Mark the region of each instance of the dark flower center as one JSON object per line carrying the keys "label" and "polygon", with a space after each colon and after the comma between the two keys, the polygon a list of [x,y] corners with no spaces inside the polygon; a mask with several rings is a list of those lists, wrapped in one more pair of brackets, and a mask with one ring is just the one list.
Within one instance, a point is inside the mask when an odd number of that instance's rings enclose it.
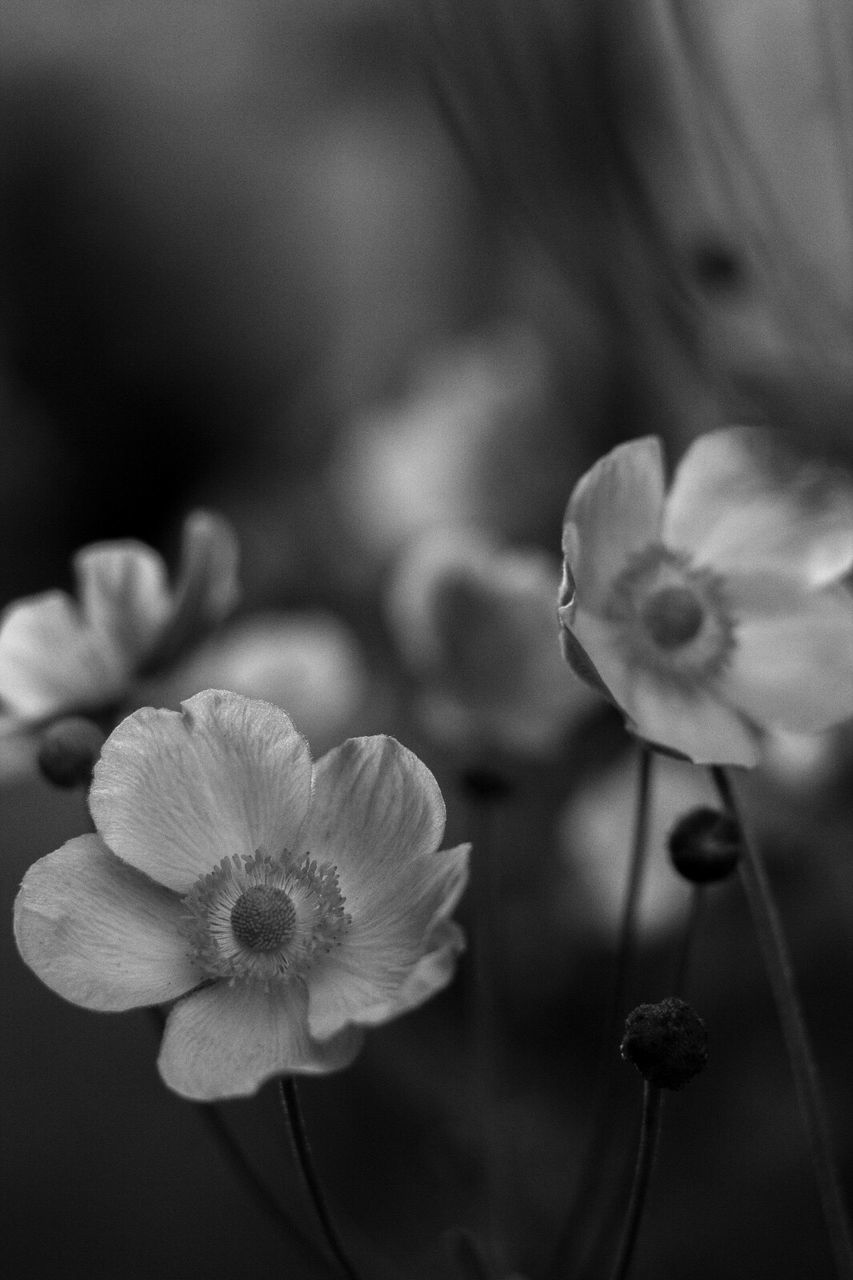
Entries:
{"label": "dark flower center", "polygon": [[689,588],[677,585],[661,587],[645,601],[641,609],[641,621],[655,643],[663,649],[675,649],[694,639],[702,628],[705,612],[701,602]]}
{"label": "dark flower center", "polygon": [[296,909],[290,896],[282,889],[267,885],[258,885],[244,890],[235,903],[230,913],[230,925],[235,938],[245,947],[251,950],[264,953],[275,952],[290,940],[293,935],[296,922]]}

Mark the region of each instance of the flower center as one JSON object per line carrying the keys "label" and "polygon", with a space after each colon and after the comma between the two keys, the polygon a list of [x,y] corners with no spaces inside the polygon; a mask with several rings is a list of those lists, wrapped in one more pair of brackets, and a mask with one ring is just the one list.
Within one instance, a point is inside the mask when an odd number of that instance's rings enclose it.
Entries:
{"label": "flower center", "polygon": [[705,615],[705,608],[692,590],[685,586],[677,585],[664,587],[652,593],[641,605],[640,616],[643,624],[654,642],[664,649],[675,649],[695,639],[702,627]]}
{"label": "flower center", "polygon": [[253,980],[267,986],[305,975],[319,955],[329,951],[340,942],[350,925],[335,866],[318,863],[307,854],[297,860],[287,849],[275,858],[261,851],[252,856],[226,858],[208,874],[200,878],[183,900],[187,913],[185,927],[195,958],[209,978]]}
{"label": "flower center", "polygon": [[736,620],[731,614],[724,580],[707,568],[694,566],[687,556],[655,542],[633,556],[612,583],[603,611],[626,661],[633,670],[645,672],[663,684],[674,686],[687,696],[712,684],[724,670],[735,647]]}
{"label": "flower center", "polygon": [[257,885],[243,892],[235,903],[230,915],[231,928],[237,941],[252,950],[264,953],[275,952],[292,938],[296,922],[296,909],[291,898],[284,890],[268,885]]}

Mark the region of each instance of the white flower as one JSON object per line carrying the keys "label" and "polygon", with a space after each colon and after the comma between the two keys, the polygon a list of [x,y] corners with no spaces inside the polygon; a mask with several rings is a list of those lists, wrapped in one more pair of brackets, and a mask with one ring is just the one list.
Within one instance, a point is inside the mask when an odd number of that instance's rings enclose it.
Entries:
{"label": "white flower", "polygon": [[631,728],[646,740],[702,763],[754,765],[758,758],[756,727],[778,727],[806,733],[821,730],[853,714],[853,598],[842,580],[853,564],[853,493],[847,483],[816,467],[785,478],[759,463],[758,446],[768,444],[766,435],[731,427],[702,436],[687,450],[666,496],[660,441],[652,436],[617,447],[580,480],[569,501],[564,530],[565,572],[559,607],[567,657],[578,674],[604,691],[624,712]]}
{"label": "white flower", "polygon": [[353,738],[312,764],[307,745],[284,713],[270,704],[209,690],[185,702],[182,713],[145,708],[128,717],[109,737],[96,770],[89,803],[98,833],[78,837],[34,865],[25,876],[15,907],[15,932],[21,955],[42,980],[63,997],[91,1009],[112,1011],[175,1001],[166,1024],[158,1066],[165,1083],[185,1097],[206,1099],[249,1094],[276,1073],[324,1073],[349,1064],[361,1045],[364,1030],[418,1005],[450,981],[463,940],[449,917],[467,880],[467,845],[439,852],[446,812],[434,777],[413,754],[389,737]]}

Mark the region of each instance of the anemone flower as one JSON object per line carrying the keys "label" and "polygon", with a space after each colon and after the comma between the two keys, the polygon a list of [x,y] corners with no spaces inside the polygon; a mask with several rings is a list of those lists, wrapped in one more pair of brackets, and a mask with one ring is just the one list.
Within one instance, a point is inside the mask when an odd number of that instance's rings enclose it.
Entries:
{"label": "anemone flower", "polygon": [[233,532],[222,518],[199,510],[189,515],[183,525],[181,555],[174,583],[170,585],[164,561],[154,549],[134,540],[96,543],[80,549],[73,560],[77,589],[76,598],[57,589],[9,605],[0,621],[0,730],[5,736],[36,729],[63,715],[86,712],[94,714],[121,706],[137,676],[169,666],[227,614],[237,600],[237,547]]}
{"label": "anemone flower", "polygon": [[465,885],[468,846],[438,852],[446,812],[434,777],[412,753],[388,736],[351,739],[312,764],[307,744],[280,708],[231,693],[208,690],[183,703],[182,712],[144,708],[124,720],[109,738],[97,766],[89,802],[97,833],[78,837],[33,865],[25,877],[15,906],[15,932],[21,956],[56,993],[89,1009],[112,1011],[171,1002],[158,1063],[164,1083],[185,1097],[203,1100],[251,1094],[269,1077],[284,1073],[325,1073],[349,1064],[361,1045],[363,1031],[421,1003],[450,981],[462,935],[448,918]]}
{"label": "anemone flower", "polygon": [[593,699],[583,687],[564,680],[553,610],[555,563],[550,555],[535,548],[500,548],[474,529],[446,528],[432,531],[415,540],[398,565],[387,594],[388,613],[400,648],[419,684],[418,711],[429,733],[450,747],[478,751],[498,749],[524,757],[548,756],[574,721],[578,721]]}
{"label": "anemone flower", "polygon": [[579,480],[567,507],[563,543],[565,569],[559,608],[566,657],[577,673],[604,692],[623,712],[630,728],[645,740],[700,763],[754,765],[758,759],[759,729],[775,727],[807,733],[820,731],[853,714],[853,599],[843,579],[853,564],[853,491],[847,481],[827,469],[810,467],[786,474],[770,456],[768,436],[746,428],[726,428],[701,436],[687,451],[666,494],[660,440],[649,436],[617,447]]}

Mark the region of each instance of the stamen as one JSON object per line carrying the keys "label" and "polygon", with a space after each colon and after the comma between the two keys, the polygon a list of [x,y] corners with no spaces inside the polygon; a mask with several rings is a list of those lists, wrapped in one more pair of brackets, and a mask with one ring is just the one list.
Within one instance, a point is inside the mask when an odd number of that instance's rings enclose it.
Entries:
{"label": "stamen", "polygon": [[734,649],[736,621],[729,608],[724,580],[707,568],[694,566],[687,556],[655,542],[634,555],[611,585],[604,611],[628,663],[689,695],[712,683],[724,670]]}
{"label": "stamen", "polygon": [[195,958],[211,978],[248,979],[268,984],[304,975],[320,953],[328,952],[342,940],[352,919],[345,911],[335,866],[318,863],[306,854],[298,861],[286,850],[276,858],[260,851],[251,857],[224,859],[212,872],[200,878],[183,902],[187,909],[186,930]]}

